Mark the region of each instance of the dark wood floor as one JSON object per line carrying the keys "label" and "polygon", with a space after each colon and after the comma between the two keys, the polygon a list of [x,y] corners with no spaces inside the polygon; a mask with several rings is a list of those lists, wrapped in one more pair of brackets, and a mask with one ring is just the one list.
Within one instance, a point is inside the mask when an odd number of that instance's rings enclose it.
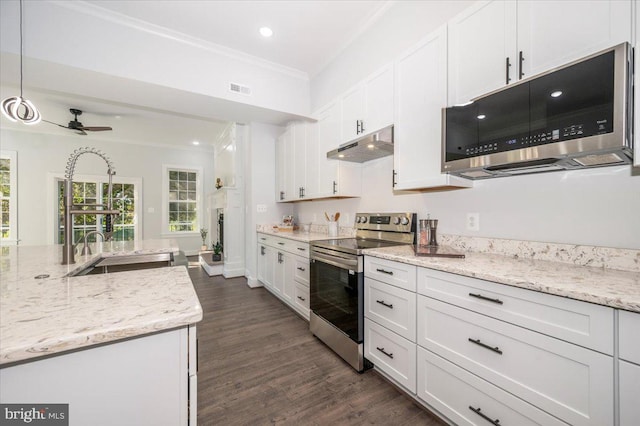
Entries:
{"label": "dark wood floor", "polygon": [[198,421],[200,425],[351,425],[368,424],[391,425],[444,425],[441,421],[401,393],[372,370],[360,375],[309,333],[308,324],[263,288],[249,289],[244,278],[225,279],[221,277],[208,277],[200,267],[190,267],[189,271],[204,311],[204,320],[198,324],[199,352],[198,390]]}

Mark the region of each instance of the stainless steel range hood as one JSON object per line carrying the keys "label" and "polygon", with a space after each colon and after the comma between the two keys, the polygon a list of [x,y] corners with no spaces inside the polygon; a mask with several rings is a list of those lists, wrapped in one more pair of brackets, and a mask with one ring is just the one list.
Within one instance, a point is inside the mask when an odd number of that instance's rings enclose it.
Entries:
{"label": "stainless steel range hood", "polygon": [[394,135],[393,126],[390,126],[351,142],[342,145],[337,149],[327,152],[327,158],[331,159],[361,163],[391,155],[393,154],[393,139]]}

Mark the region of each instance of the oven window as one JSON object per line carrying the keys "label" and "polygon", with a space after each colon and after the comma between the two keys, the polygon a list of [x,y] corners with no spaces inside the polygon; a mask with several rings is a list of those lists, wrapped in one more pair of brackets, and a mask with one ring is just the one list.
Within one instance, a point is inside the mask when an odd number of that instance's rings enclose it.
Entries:
{"label": "oven window", "polygon": [[328,264],[318,260],[311,262],[310,293],[310,306],[312,311],[326,320],[345,333],[353,340],[359,343],[363,341],[363,325],[359,318],[363,313],[363,302],[362,297],[363,293],[363,273],[359,273]]}

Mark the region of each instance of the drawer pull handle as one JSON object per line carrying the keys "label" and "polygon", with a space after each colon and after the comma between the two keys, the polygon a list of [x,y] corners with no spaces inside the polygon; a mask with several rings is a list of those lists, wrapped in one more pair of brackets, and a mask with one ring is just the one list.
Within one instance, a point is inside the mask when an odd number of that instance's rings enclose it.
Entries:
{"label": "drawer pull handle", "polygon": [[303,272],[305,271],[305,268],[299,267],[297,267],[297,269]]}
{"label": "drawer pull handle", "polygon": [[385,348],[376,347],[377,350],[381,352],[388,357],[392,359],[394,358],[393,353],[388,353],[383,349]]}
{"label": "drawer pull handle", "polygon": [[262,241],[265,241],[267,239],[265,238],[261,238]]}
{"label": "drawer pull handle", "polygon": [[297,247],[298,250],[302,251],[306,251],[306,248]]}
{"label": "drawer pull handle", "polygon": [[376,268],[376,271],[382,273],[390,275],[393,275],[393,272],[378,268],[377,270]]}
{"label": "drawer pull handle", "polygon": [[500,422],[499,419],[493,420],[489,417],[483,413],[481,412],[481,408],[477,408],[477,409],[469,405],[469,409],[483,418],[492,424],[496,426],[500,426]]}
{"label": "drawer pull handle", "polygon": [[499,304],[503,304],[503,301],[499,300],[501,299],[487,297],[480,294],[471,293],[467,293],[469,294],[469,296],[488,301]]}
{"label": "drawer pull handle", "polygon": [[285,245],[285,243],[283,242],[278,242],[279,245]]}
{"label": "drawer pull handle", "polygon": [[468,338],[468,342],[469,341],[478,345],[485,348],[495,352],[501,355],[504,353],[498,348],[500,347],[493,347],[481,342],[479,338],[475,340],[471,338]]}
{"label": "drawer pull handle", "polygon": [[383,301],[385,300],[376,300],[377,303],[382,305],[391,309],[393,309],[393,304],[388,304]]}
{"label": "drawer pull handle", "polygon": [[306,299],[300,296],[298,296],[296,297],[302,301],[305,301]]}

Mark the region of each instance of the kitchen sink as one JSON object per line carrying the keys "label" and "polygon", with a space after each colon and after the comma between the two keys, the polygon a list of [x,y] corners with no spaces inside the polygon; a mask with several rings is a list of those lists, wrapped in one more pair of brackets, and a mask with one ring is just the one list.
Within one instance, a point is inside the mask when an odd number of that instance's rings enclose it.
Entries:
{"label": "kitchen sink", "polygon": [[173,253],[136,254],[111,256],[105,257],[99,257],[86,265],[71,272],[66,276],[79,276],[96,274],[113,273],[117,272],[158,268],[186,264],[186,259],[182,251],[175,255]]}

